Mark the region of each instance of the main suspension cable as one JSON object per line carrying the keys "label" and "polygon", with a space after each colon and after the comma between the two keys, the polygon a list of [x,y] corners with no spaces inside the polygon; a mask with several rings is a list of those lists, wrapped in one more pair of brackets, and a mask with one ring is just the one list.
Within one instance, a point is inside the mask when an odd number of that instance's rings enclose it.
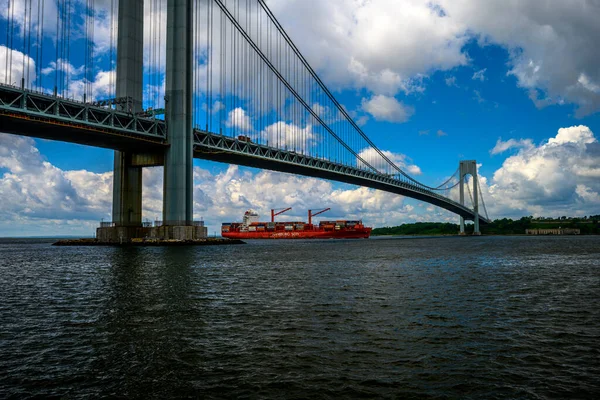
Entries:
{"label": "main suspension cable", "polygon": [[315,112],[299,95],[296,91],[275,67],[271,62],[257,46],[254,42],[236,20],[221,0],[215,0],[215,1],[225,15],[248,42],[257,53],[269,67],[279,80],[313,116],[317,121],[353,155],[367,166],[376,172],[378,172],[378,170],[368,163],[344,142],[340,138]]}

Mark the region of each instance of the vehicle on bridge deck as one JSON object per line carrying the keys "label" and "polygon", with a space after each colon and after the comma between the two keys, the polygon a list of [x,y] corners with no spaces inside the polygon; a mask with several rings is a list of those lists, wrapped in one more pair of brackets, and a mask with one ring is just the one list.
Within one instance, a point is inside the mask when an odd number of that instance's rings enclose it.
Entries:
{"label": "vehicle on bridge deck", "polygon": [[[352,239],[369,238],[372,228],[364,226],[361,220],[349,220],[321,221],[318,225],[312,223],[312,216],[317,215],[309,213],[309,223],[295,221],[275,222],[272,217],[272,222],[258,222],[259,217],[257,213],[252,210],[247,210],[244,215],[243,222],[222,223],[221,236],[226,238],[239,239]],[[272,209],[272,216],[278,215]]]}

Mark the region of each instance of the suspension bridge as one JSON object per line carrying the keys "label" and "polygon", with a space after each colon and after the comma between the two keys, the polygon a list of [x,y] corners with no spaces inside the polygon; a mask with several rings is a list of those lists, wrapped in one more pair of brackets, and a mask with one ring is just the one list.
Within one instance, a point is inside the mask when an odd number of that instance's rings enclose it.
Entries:
{"label": "suspension bridge", "polygon": [[[371,140],[333,95],[306,60],[263,0],[8,0],[0,13],[0,28],[6,32],[0,47],[0,131],[15,134],[114,149],[113,221],[110,226],[134,229],[142,225],[142,167],[164,166],[163,226],[171,227],[193,227],[193,157],[327,179],[378,189],[421,200],[459,214],[463,233],[465,220],[473,220],[478,234],[479,224],[489,222],[479,183],[475,161],[462,161],[454,174],[439,185],[427,185],[414,179]],[[179,229],[184,238],[195,235],[193,230]],[[465,200],[465,187],[471,204]]]}

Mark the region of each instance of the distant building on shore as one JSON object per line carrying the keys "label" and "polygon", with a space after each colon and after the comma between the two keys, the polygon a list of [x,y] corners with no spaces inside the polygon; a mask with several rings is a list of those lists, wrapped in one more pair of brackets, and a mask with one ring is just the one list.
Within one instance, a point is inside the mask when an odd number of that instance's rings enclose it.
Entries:
{"label": "distant building on shore", "polygon": [[556,229],[526,229],[526,234],[529,235],[580,235],[580,229],[570,228],[558,228]]}

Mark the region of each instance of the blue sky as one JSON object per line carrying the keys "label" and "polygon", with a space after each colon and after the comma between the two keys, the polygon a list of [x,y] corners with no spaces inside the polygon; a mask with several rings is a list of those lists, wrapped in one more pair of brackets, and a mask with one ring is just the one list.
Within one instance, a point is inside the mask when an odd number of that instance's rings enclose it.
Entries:
{"label": "blue sky", "polygon": [[[267,2],[304,55],[375,144],[422,172],[415,178],[427,184],[439,183],[456,170],[460,159],[477,159],[490,218],[532,215],[587,215],[600,213],[600,151],[597,138],[600,131],[600,55],[596,45],[600,35],[596,22],[600,16],[600,6],[593,0],[567,0],[559,4],[543,0],[532,1],[527,4],[506,4],[490,1],[457,1],[381,0],[365,3],[337,0],[322,2],[314,0],[274,0]],[[0,236],[24,236],[36,234],[91,234],[99,219],[111,219],[112,150],[0,134],[0,199],[5,206],[0,213]],[[239,220],[245,208],[256,208],[266,219],[269,208],[294,207],[291,218],[304,218],[307,208],[332,207],[332,212],[323,218],[363,218],[369,225],[382,226],[415,221],[456,221],[457,217],[430,205],[386,193],[326,181],[195,160],[195,217],[206,219],[212,232],[222,221]],[[162,177],[160,168],[146,169],[144,177],[144,217],[151,219],[160,218]],[[96,28],[98,45],[95,84],[98,97],[102,97],[104,85],[100,72],[110,70],[105,46],[110,29]],[[6,57],[6,36],[0,35],[0,56]],[[0,32],[6,32],[6,14],[0,14]],[[72,57],[73,69],[82,66],[83,57]],[[40,68],[51,68],[49,56]],[[77,41],[73,42],[72,54],[78,54]],[[73,74],[73,82],[84,78]],[[42,46],[54,46],[47,39]],[[16,44],[12,51],[23,50]]]}

